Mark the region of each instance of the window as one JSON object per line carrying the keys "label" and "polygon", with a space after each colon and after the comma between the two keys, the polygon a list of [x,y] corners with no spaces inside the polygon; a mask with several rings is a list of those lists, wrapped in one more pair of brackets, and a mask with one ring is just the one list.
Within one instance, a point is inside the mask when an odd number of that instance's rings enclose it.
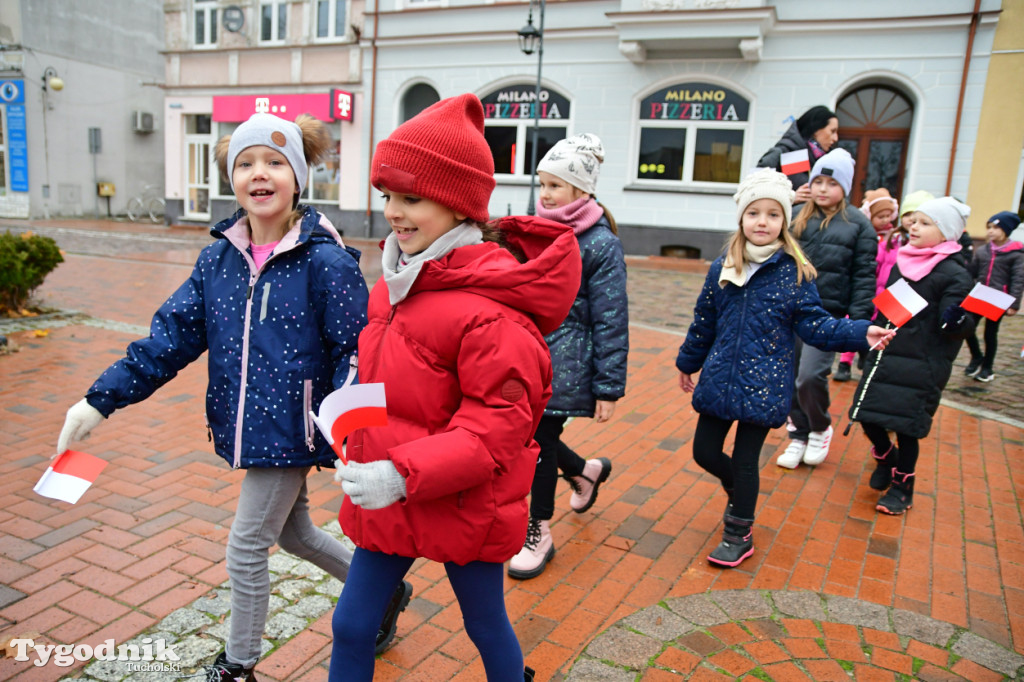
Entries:
{"label": "window", "polygon": [[749,102],[735,92],[718,85],[700,82],[675,84],[650,94],[640,102],[638,147],[635,178],[640,185],[684,188],[688,187],[738,183],[740,179],[744,145],[748,128]]}
{"label": "window", "polygon": [[287,0],[271,2],[263,2],[260,6],[260,42],[265,43],[284,43],[287,35],[287,16],[288,4]]}
{"label": "window", "polygon": [[419,83],[409,88],[403,96],[401,102],[401,121],[404,122],[412,118],[430,106],[440,101],[440,96],[434,88],[427,84]]}
{"label": "window", "polygon": [[535,113],[539,116],[537,156],[538,162],[557,141],[566,137],[568,129],[567,121],[570,117],[570,102],[565,96],[548,89],[541,89],[539,109],[535,109],[536,91],[535,83],[505,86],[481,98],[485,113],[485,137],[491,149],[495,165],[495,171],[497,179],[530,178],[533,172],[532,161]]}
{"label": "window", "polygon": [[196,47],[214,47],[217,42],[217,28],[218,12],[215,0],[194,0],[194,43]]}
{"label": "window", "polygon": [[344,39],[347,35],[346,12],[346,0],[316,0],[316,39]]}

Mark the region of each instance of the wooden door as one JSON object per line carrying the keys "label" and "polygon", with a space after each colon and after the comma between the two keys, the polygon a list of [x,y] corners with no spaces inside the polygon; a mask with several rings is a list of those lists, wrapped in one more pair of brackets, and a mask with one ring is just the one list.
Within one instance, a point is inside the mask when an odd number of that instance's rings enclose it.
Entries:
{"label": "wooden door", "polygon": [[859,207],[866,191],[885,186],[898,201],[902,198],[903,186],[913,113],[913,106],[903,94],[888,86],[870,85],[851,92],[841,99],[836,111],[839,119],[839,146],[849,151],[855,160],[855,172],[849,200],[854,206]]}

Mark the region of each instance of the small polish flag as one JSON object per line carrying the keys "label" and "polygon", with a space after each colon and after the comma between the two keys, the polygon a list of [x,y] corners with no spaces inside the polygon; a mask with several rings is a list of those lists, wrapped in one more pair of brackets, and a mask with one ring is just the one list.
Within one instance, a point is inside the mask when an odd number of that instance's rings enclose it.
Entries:
{"label": "small polish flag", "polygon": [[370,383],[368,384],[348,384],[330,393],[321,403],[318,415],[310,411],[311,416],[319,429],[344,464],[348,462],[343,449],[343,441],[348,434],[360,428],[388,425],[384,383]]}
{"label": "small polish flag", "polygon": [[983,316],[993,321],[998,321],[1004,313],[1014,303],[1015,298],[1009,294],[987,286],[977,283],[960,306],[969,311]]}
{"label": "small polish flag", "polygon": [[900,278],[872,300],[876,307],[892,322],[895,327],[900,327],[925,308],[928,304],[926,300],[914,291],[904,278]]}
{"label": "small polish flag", "polygon": [[43,496],[68,502],[72,504],[76,503],[96,479],[108,463],[104,460],[83,452],[67,450],[50,465],[34,487],[34,492]]}
{"label": "small polish flag", "polygon": [[791,175],[803,172],[809,172],[811,167],[808,150],[804,149],[783,153],[780,158],[782,172],[787,175]]}

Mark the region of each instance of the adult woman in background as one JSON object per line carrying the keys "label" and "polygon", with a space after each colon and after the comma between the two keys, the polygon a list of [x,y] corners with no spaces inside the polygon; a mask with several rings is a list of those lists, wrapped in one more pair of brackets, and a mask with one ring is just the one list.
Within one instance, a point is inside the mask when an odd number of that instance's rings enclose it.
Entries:
{"label": "adult woman in background", "polygon": [[[757,163],[758,167],[772,168],[781,172],[782,168],[781,157],[784,153],[806,149],[808,153],[809,166],[812,167],[819,158],[832,149],[838,139],[838,119],[835,113],[823,105],[816,105],[803,113],[787,130],[775,145],[765,153]],[[810,199],[809,169],[788,176],[796,193],[794,205],[804,203]]]}

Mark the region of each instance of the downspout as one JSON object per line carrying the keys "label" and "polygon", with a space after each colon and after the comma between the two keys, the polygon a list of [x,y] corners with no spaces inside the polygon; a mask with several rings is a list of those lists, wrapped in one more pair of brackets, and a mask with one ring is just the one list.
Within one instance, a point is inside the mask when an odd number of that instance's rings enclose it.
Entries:
{"label": "downspout", "polygon": [[372,162],[374,151],[374,132],[377,70],[377,39],[379,24],[379,0],[374,0],[374,22],[373,35],[371,41],[372,60],[371,79],[371,91],[368,156],[365,225],[366,237],[370,238],[372,234],[372,215],[371,206],[372,186],[369,180],[372,170]]}
{"label": "downspout", "polygon": [[974,8],[971,19],[968,41],[965,56],[958,101],[948,168],[945,190],[945,195],[949,196],[951,188],[962,113],[968,74],[970,65],[974,39],[979,21],[980,8],[981,0],[975,0]]}

